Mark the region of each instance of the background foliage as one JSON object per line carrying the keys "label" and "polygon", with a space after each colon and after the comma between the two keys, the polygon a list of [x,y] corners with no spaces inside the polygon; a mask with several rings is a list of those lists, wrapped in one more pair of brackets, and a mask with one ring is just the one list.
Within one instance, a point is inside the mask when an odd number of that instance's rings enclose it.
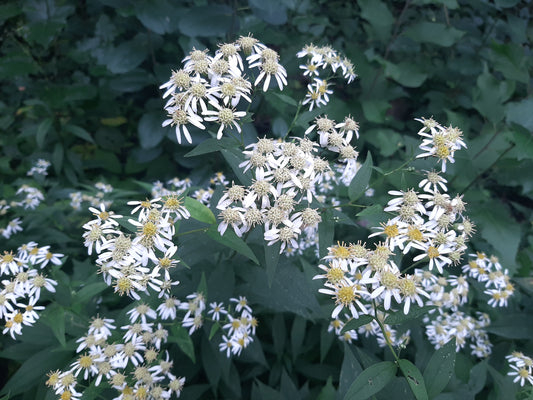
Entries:
{"label": "background foliage", "polygon": [[[496,254],[515,277],[524,297],[510,304],[508,315],[492,322],[494,353],[489,364],[458,353],[452,378],[441,398],[508,398],[505,390],[494,390],[505,371],[503,357],[516,347],[532,354],[531,308],[533,243],[532,229],[533,105],[531,78],[533,29],[530,0],[459,1],[453,0],[360,0],[356,2],[293,0],[211,2],[156,0],[150,1],[104,0],[93,1],[39,0],[4,2],[0,7],[0,62],[1,196],[10,199],[33,161],[43,157],[53,162],[50,177],[41,183],[47,195],[43,204],[29,216],[23,235],[0,241],[2,250],[14,249],[27,240],[48,244],[69,257],[64,266],[53,273],[64,289],[53,298],[41,323],[25,332],[17,344],[6,337],[0,342],[4,391],[16,398],[45,398],[43,373],[69,363],[76,341],[97,308],[95,296],[102,294],[105,309],[119,310],[127,304],[101,286],[87,287],[102,283],[81,244],[81,225],[89,218],[87,212],[74,212],[69,206],[68,193],[102,180],[121,190],[114,194],[117,203],[147,197],[139,183],[188,177],[203,182],[226,164],[218,153],[195,157],[183,157],[194,147],[176,144],[174,129],[161,128],[163,102],[159,88],[192,47],[214,49],[216,44],[249,32],[279,52],[291,82],[284,93],[296,99],[304,97],[305,86],[294,54],[307,43],[330,44],[352,60],[360,77],[350,87],[336,88],[334,100],[321,111],[338,120],[350,113],[361,123],[360,155],[370,151],[376,165],[384,171],[394,170],[411,158],[417,145],[415,117],[424,116],[457,126],[464,131],[468,147],[447,170],[453,192],[463,193],[478,231],[472,242],[474,249]],[[184,237],[180,257],[195,268],[183,272],[179,291],[185,295],[196,289],[204,272],[208,293],[218,299],[239,292],[248,296],[261,321],[256,345],[237,360],[229,361],[205,338],[194,338],[194,361],[182,354],[179,369],[188,379],[183,398],[214,396],[222,398],[341,398],[359,372],[384,356],[371,342],[345,346],[326,332],[329,310],[310,278],[317,272],[315,265],[296,259],[280,259],[272,285],[265,285],[265,270],[241,257],[218,263],[202,250],[206,237]],[[245,126],[246,137],[268,134],[281,137],[292,120],[294,110],[269,93],[253,104],[254,121]],[[385,204],[387,189],[411,187],[415,182],[404,167],[369,184],[377,190],[367,204]],[[368,235],[359,218],[357,226],[336,225],[334,240],[353,241]],[[376,397],[383,398],[399,391],[411,396],[405,382],[397,378]],[[416,352],[411,345],[407,351],[423,371],[433,351]],[[300,134],[317,113],[303,113],[294,128]],[[382,214],[367,215],[366,224],[377,224]],[[209,135],[195,132],[193,146]],[[352,209],[345,212],[356,221]],[[251,248],[262,257],[262,249]]]}

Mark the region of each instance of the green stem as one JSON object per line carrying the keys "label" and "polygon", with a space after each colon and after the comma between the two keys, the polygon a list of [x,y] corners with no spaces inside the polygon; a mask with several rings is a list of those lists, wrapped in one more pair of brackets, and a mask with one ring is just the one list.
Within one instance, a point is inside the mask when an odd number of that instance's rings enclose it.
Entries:
{"label": "green stem", "polygon": [[180,236],[189,234],[193,233],[202,232],[207,232],[208,228],[198,228],[200,229],[195,229],[184,232],[178,233],[177,232],[176,236]]}
{"label": "green stem", "polygon": [[389,338],[386,333],[386,329],[385,329],[384,325],[377,316],[377,307],[375,301],[376,300],[373,300],[374,314],[376,315],[375,319],[379,326],[382,331],[383,335],[388,346],[396,361],[398,362],[399,358],[392,345]]}
{"label": "green stem", "polygon": [[285,135],[283,138],[284,139],[286,138],[293,128],[300,113],[300,112],[302,105],[302,101],[299,101],[298,104],[296,113]]}

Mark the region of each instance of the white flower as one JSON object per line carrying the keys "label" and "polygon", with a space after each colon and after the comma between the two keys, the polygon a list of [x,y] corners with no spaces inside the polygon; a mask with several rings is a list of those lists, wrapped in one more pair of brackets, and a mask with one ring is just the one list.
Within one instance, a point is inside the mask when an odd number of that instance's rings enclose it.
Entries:
{"label": "white flower", "polygon": [[234,109],[226,107],[222,107],[212,104],[219,110],[217,111],[209,110],[204,112],[203,114],[208,116],[204,118],[206,122],[207,121],[214,121],[220,124],[220,126],[217,132],[217,139],[221,139],[223,132],[226,127],[234,127],[240,134],[241,128],[237,121],[246,115],[246,111],[235,111]]}

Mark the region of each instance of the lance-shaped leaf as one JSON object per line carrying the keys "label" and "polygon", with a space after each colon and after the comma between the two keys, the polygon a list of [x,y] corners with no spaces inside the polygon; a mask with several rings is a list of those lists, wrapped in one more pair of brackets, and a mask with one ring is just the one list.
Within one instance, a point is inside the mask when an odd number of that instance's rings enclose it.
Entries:
{"label": "lance-shaped leaf", "polygon": [[396,374],[397,370],[397,365],[391,361],[384,361],[373,365],[363,371],[352,384],[349,389],[344,398],[346,400],[364,400],[377,393],[387,385],[393,378]]}

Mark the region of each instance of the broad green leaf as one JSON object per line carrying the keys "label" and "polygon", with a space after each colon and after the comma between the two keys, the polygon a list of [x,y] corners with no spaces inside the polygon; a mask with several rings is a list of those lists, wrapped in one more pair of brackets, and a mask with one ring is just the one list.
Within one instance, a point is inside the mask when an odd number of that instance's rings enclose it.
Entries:
{"label": "broad green leaf", "polygon": [[500,400],[515,399],[518,385],[513,384],[511,380],[507,378],[489,364],[487,367],[489,373],[494,381],[494,385],[497,395],[495,396],[495,400]]}
{"label": "broad green leaf", "polygon": [[440,348],[433,354],[426,367],[423,376],[427,386],[427,391],[429,398],[433,398],[440,394],[447,384],[454,373],[456,353],[456,346],[455,339],[450,339],[445,345]]}
{"label": "broad green leaf", "polygon": [[533,113],[530,112],[533,108],[533,98],[529,97],[531,98],[524,99],[518,102],[511,102],[506,104],[506,120],[508,123],[512,122],[521,125],[526,128],[529,132],[533,132]]}
{"label": "broad green leaf", "polygon": [[193,7],[182,13],[181,17],[178,23],[179,30],[184,34],[191,37],[206,37],[223,36],[232,28],[233,10],[229,7],[225,5],[211,5],[207,6]]}
{"label": "broad green leaf", "polygon": [[65,330],[65,309],[57,304],[54,304],[47,307],[41,318],[43,322],[51,328],[55,336],[58,340],[62,347],[66,347]]}
{"label": "broad green leaf", "polygon": [[533,319],[533,314],[528,312],[523,312],[519,313],[515,312],[511,312],[506,314],[500,314],[498,318],[492,321],[491,325],[486,328],[488,332],[510,339],[529,339],[533,337],[533,326],[531,322]]}
{"label": "broad green leaf", "polygon": [[333,244],[335,228],[335,223],[331,216],[331,210],[327,210],[321,214],[322,220],[318,225],[319,245],[319,256],[322,257],[326,256],[328,252],[328,248]]}
{"label": "broad green leaf", "polygon": [[336,397],[337,393],[332,383],[332,379],[331,376],[330,376],[318,395],[317,400],[336,400]]}
{"label": "broad green leaf", "polygon": [[391,102],[384,100],[370,99],[368,100],[362,100],[361,104],[365,118],[372,122],[380,124],[384,123],[387,118],[386,115],[388,111],[391,107]]}
{"label": "broad green leaf", "polygon": [[362,367],[356,358],[353,353],[350,345],[345,342],[343,348],[344,355],[339,378],[338,398],[343,398],[346,394],[354,381],[363,371]]}
{"label": "broad green leaf", "polygon": [[471,394],[476,395],[484,388],[487,376],[487,369],[488,361],[489,360],[485,359],[474,366],[470,372],[470,377],[468,383],[468,389]]}
{"label": "broad green leaf", "polygon": [[393,378],[396,374],[398,366],[394,362],[390,361],[384,361],[373,365],[363,371],[352,384],[344,398],[346,400],[364,400],[377,393],[387,385]]}
{"label": "broad green leaf", "polygon": [[386,4],[380,0],[364,0],[356,2],[361,9],[361,17],[369,22],[373,32],[380,40],[385,41],[390,37],[392,26],[394,22],[394,17]]}
{"label": "broad green leaf", "polygon": [[404,30],[404,34],[411,39],[418,42],[432,44],[445,47],[451,46],[457,42],[465,33],[465,32],[442,23],[423,21],[421,21],[409,26]]}
{"label": "broad green leaf", "polygon": [[202,142],[192,150],[185,154],[184,157],[191,157],[214,152],[218,151],[222,149],[228,149],[236,147],[238,145],[235,140],[230,138],[223,137],[219,140],[215,138],[211,138],[207,139]]}
{"label": "broad green leaf", "polygon": [[46,137],[47,134],[52,126],[53,121],[52,118],[47,118],[41,122],[38,127],[35,135],[37,144],[39,148],[42,148],[44,144]]}
{"label": "broad green leaf", "polygon": [[424,379],[421,373],[417,367],[413,363],[408,360],[404,359],[400,359],[398,362],[399,366],[414,394],[417,400],[428,400],[428,395],[425,384]]}
{"label": "broad green leaf", "polygon": [[385,75],[393,79],[397,82],[404,86],[413,88],[421,86],[425,81],[428,78],[428,74],[423,71],[422,67],[418,64],[411,62],[404,61],[397,64],[387,62],[385,68]]}
{"label": "broad green leaf", "polygon": [[36,382],[42,379],[51,370],[63,368],[72,357],[72,353],[71,349],[64,349],[51,347],[43,350],[35,354],[26,360],[20,367],[11,377],[1,390],[0,395],[10,394],[12,396],[25,392],[30,387],[34,386]]}
{"label": "broad green leaf", "polygon": [[269,286],[271,286],[275,275],[280,256],[281,241],[279,241],[269,246],[267,242],[264,240],[265,263]]}
{"label": "broad green leaf", "polygon": [[254,263],[259,264],[259,262],[255,255],[248,245],[241,238],[240,239],[230,227],[225,231],[224,235],[221,236],[217,229],[217,225],[212,225],[206,232],[209,237],[214,240],[232,249],[245,256],[254,262]]}
{"label": "broad green leaf", "polygon": [[268,92],[270,97],[271,96],[272,96],[276,98],[282,102],[291,106],[297,107],[298,105],[298,103],[292,97],[279,93],[272,91],[274,92]]}
{"label": "broad green leaf", "polygon": [[90,134],[84,129],[78,126],[68,124],[64,126],[65,130],[86,141],[95,144],[94,140]]}
{"label": "broad green leaf", "polygon": [[238,165],[244,161],[243,153],[236,149],[224,149],[220,151],[228,163],[239,180],[241,184],[248,186],[252,184],[252,179],[250,170],[249,169],[245,175],[242,168]]}
{"label": "broad green leaf", "polygon": [[157,1],[145,2],[135,2],[135,15],[145,27],[160,35],[174,32],[177,28],[176,22],[184,10],[176,4],[164,0],[155,0]]}
{"label": "broad green leaf", "polygon": [[373,316],[363,314],[358,317],[360,318],[353,318],[351,319],[347,322],[346,323],[341,330],[341,334],[351,330],[355,330],[364,325],[366,325],[374,320]]}
{"label": "broad green leaf", "polygon": [[95,282],[83,287],[74,295],[74,300],[79,303],[84,304],[95,296],[99,294],[109,287],[105,282]]}
{"label": "broad green leaf", "polygon": [[219,329],[221,328],[220,324],[216,321],[215,321],[210,330],[209,337],[208,339],[211,340]]}
{"label": "broad green leaf", "polygon": [[350,201],[354,201],[363,195],[367,188],[371,177],[372,172],[373,162],[372,157],[370,152],[368,152],[367,157],[363,165],[359,169],[349,185],[349,195]]}
{"label": "broad green leaf", "polygon": [[171,333],[168,338],[168,342],[172,343],[176,343],[178,346],[192,361],[194,363],[196,362],[195,357],[194,345],[187,330],[179,325],[173,325],[171,329]]}
{"label": "broad green leaf", "polygon": [[385,323],[390,325],[399,324],[409,320],[416,319],[427,314],[431,310],[437,307],[432,305],[430,306],[425,306],[421,307],[413,305],[410,308],[408,315],[403,313],[403,309],[395,312],[390,313],[385,319]]}
{"label": "broad green leaf", "polygon": [[216,224],[216,218],[211,210],[205,205],[197,200],[190,197],[185,197],[184,204],[187,209],[190,213],[192,218],[204,223],[211,224]]}
{"label": "broad green leaf", "polygon": [[305,338],[306,332],[306,320],[301,317],[296,316],[293,321],[290,337],[293,361],[295,361],[298,356],[301,352],[302,346]]}
{"label": "broad green leaf", "polygon": [[[491,45],[492,52],[489,55],[491,61],[491,65],[496,71],[500,71],[507,80],[515,80],[526,84],[529,80],[530,76],[528,72],[528,64],[529,58],[521,44],[517,43],[504,43],[500,44],[494,41]],[[515,25],[517,25],[521,22],[525,22],[526,21],[520,18],[516,18]],[[510,15],[511,19],[514,16]]]}
{"label": "broad green leaf", "polygon": [[52,164],[54,168],[55,173],[58,175],[60,174],[63,164],[64,154],[64,149],[62,144],[60,143],[56,143],[54,147],[54,150],[52,156]]}
{"label": "broad green leaf", "polygon": [[257,0],[248,0],[248,4],[256,16],[261,19],[270,24],[275,25],[281,25],[286,23],[288,18],[287,14],[287,10],[286,3],[281,0],[271,0],[267,1]]}
{"label": "broad green leaf", "polygon": [[143,115],[140,119],[137,127],[137,131],[139,136],[140,144],[143,149],[148,149],[156,147],[165,137],[167,133],[167,130],[163,128],[161,124],[162,120],[160,112],[150,112]]}

